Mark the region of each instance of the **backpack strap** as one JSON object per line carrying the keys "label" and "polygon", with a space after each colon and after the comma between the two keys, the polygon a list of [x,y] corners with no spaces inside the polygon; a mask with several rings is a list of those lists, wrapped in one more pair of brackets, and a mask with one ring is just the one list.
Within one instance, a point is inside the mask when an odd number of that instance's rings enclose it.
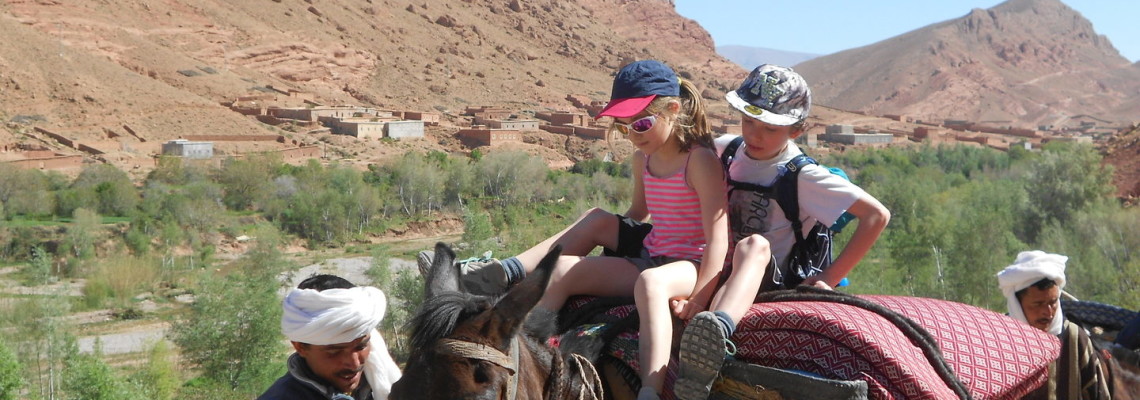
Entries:
{"label": "backpack strap", "polygon": [[797,244],[804,239],[802,231],[802,223],[799,217],[798,184],[798,174],[803,167],[810,164],[814,164],[818,165],[818,162],[812,158],[803,154],[794,157],[785,164],[786,172],[778,177],[774,185],[776,198],[778,204],[788,220],[791,222]]}
{"label": "backpack strap", "polygon": [[744,139],[742,136],[738,136],[729,143],[721,154],[720,158],[724,171],[726,181],[729,187],[729,193],[737,189],[755,192],[770,193],[774,188],[766,186],[751,183],[732,180],[729,174],[729,166],[735,157],[735,155],[743,143]]}
{"label": "backpack strap", "polygon": [[803,154],[797,155],[785,164],[786,172],[780,175],[773,186],[769,187],[745,182],[733,181],[728,172],[728,168],[744,140],[743,136],[737,136],[726,147],[720,156],[726,179],[730,187],[730,191],[738,189],[770,193],[774,190],[777,203],[787,218],[791,222],[797,243],[805,239],[802,232],[802,223],[799,217],[798,184],[798,173],[805,166],[809,164],[819,164],[815,159]]}
{"label": "backpack strap", "polygon": [[720,159],[726,173],[727,173],[727,169],[734,157],[741,144],[742,144],[744,139],[743,136],[738,136],[729,143],[721,154]]}

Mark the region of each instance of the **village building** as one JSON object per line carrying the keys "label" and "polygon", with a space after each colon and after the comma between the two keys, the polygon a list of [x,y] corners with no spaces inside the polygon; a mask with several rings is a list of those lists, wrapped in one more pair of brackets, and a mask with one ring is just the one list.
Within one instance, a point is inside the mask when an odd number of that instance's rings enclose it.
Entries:
{"label": "village building", "polygon": [[31,146],[19,144],[6,144],[0,147],[0,163],[26,169],[53,170],[80,169],[83,164],[83,157],[79,155],[71,155],[59,153],[42,146]]}
{"label": "village building", "polygon": [[493,129],[510,129],[522,131],[529,130],[539,130],[539,120],[531,120],[511,119],[507,120],[491,119],[476,116],[473,122],[474,125],[483,125]]}
{"label": "village building", "polygon": [[581,113],[563,112],[539,112],[535,114],[536,118],[546,121],[553,125],[565,125],[588,126],[591,120],[589,116]]}
{"label": "village building", "polygon": [[460,139],[465,139],[465,143],[472,147],[483,146],[493,146],[505,142],[519,142],[523,139],[520,131],[512,129],[498,129],[481,126],[461,130],[456,134]]}
{"label": "village building", "polygon": [[794,142],[802,147],[815,148],[819,147],[819,133],[811,133],[805,132],[795,139]]}
{"label": "village building", "polygon": [[512,113],[511,111],[504,108],[487,106],[468,106],[465,110],[465,114],[490,120],[500,119],[506,119],[511,117]]}
{"label": "village building", "polygon": [[417,120],[422,121],[424,125],[438,126],[441,121],[441,116],[439,113],[408,111],[404,111],[402,118],[406,120]]}
{"label": "village building", "polygon": [[384,133],[385,137],[396,139],[405,138],[423,138],[425,131],[425,121],[421,120],[405,120],[403,121],[389,121],[384,123]]}
{"label": "village building", "polygon": [[176,139],[167,142],[162,145],[162,154],[167,155],[177,156],[190,159],[209,159],[213,157],[213,142],[197,142],[184,139]]}
{"label": "village building", "polygon": [[383,113],[373,108],[349,106],[338,106],[334,107],[326,106],[318,106],[309,108],[304,107],[300,108],[284,108],[272,107],[267,110],[268,115],[279,118],[306,121],[319,121],[323,117],[343,119],[357,117],[391,117],[391,113]]}
{"label": "village building", "polygon": [[387,121],[376,121],[368,119],[356,119],[340,120],[334,119],[330,121],[323,121],[331,130],[335,134],[351,136],[361,139],[379,139],[384,137],[384,128]]}
{"label": "village building", "polygon": [[894,136],[890,134],[876,133],[878,132],[868,133],[856,133],[853,125],[839,124],[834,124],[826,127],[824,134],[819,136],[819,139],[829,142],[852,145],[871,144],[889,144],[893,142]]}

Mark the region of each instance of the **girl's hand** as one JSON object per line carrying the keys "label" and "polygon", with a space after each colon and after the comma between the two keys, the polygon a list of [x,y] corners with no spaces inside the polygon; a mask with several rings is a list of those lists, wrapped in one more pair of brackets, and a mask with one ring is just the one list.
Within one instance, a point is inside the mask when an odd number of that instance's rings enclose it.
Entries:
{"label": "girl's hand", "polygon": [[693,302],[686,298],[677,298],[671,300],[671,306],[674,315],[683,320],[688,320],[706,309],[697,302]]}

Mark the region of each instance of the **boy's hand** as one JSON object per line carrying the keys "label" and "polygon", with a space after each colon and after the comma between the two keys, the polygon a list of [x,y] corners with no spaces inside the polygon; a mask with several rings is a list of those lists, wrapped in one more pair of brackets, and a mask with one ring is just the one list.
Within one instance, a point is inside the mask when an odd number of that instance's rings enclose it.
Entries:
{"label": "boy's hand", "polygon": [[818,275],[807,278],[799,285],[810,286],[822,289],[829,290],[835,290],[823,280],[822,281],[821,276]]}

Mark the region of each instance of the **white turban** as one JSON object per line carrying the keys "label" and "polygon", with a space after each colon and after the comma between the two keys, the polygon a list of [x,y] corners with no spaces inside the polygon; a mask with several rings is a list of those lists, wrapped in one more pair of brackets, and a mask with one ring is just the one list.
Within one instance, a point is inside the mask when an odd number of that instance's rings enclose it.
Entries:
{"label": "white turban", "polygon": [[378,400],[386,400],[394,382],[400,378],[400,370],[388,352],[386,344],[376,328],[383,319],[386,307],[386,300],[383,292],[373,287],[356,287],[347,289],[328,289],[321,291],[310,289],[294,289],[287,294],[283,302],[282,331],[290,341],[318,345],[327,345],[351,342],[370,333],[372,350],[365,362],[363,372],[373,391],[373,397]]}
{"label": "white turban", "polygon": [[[1062,255],[1046,253],[1039,250],[1020,252],[1014,263],[997,274],[1000,288],[1006,298],[1010,316],[1027,323],[1028,321],[1016,296],[1016,292],[1024,289],[1045,278],[1052,280],[1056,283],[1059,289],[1063,289],[1066,283],[1065,268],[1068,257]],[[1057,335],[1061,333],[1064,321],[1062,310],[1058,309],[1048,330],[1052,334]]]}

